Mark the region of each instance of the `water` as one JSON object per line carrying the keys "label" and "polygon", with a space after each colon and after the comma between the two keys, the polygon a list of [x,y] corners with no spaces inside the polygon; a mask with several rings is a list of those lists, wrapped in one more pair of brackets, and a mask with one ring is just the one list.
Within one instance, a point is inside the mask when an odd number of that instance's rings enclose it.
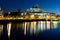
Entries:
{"label": "water", "polygon": [[45,39],[50,40],[48,39],[52,40],[56,40],[60,39],[60,23],[57,21],[49,22],[51,21],[34,21],[30,22],[12,22],[1,24],[0,25],[0,39],[2,40],[6,40],[4,39],[9,40],[17,40],[22,39],[35,40],[33,39],[40,40],[38,39],[42,40]]}

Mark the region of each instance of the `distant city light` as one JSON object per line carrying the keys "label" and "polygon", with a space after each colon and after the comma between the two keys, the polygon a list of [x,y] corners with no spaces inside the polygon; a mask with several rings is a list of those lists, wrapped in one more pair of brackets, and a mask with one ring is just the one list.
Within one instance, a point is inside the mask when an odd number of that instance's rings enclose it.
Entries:
{"label": "distant city light", "polygon": [[[27,35],[28,32],[28,30],[30,34],[36,34],[36,33],[39,33],[40,31],[48,30],[53,28],[54,29],[57,28],[57,24],[59,23],[56,21],[57,20],[59,21],[60,19],[59,18],[60,18],[60,16],[58,17],[55,14],[50,14],[49,12],[48,13],[45,11],[44,10],[37,7],[32,7],[32,8],[26,10],[26,12],[23,12],[23,14],[18,12],[8,12],[5,17],[5,13],[1,11],[1,8],[0,8],[0,20],[4,20],[5,21],[5,20],[8,20],[10,22],[10,21],[15,21],[16,20],[16,21],[19,20],[19,21],[23,21],[24,23],[23,25],[24,27],[22,27],[24,31],[24,35]],[[10,30],[11,30],[11,23],[9,23],[7,25],[8,36],[10,36]],[[26,21],[29,21],[29,22],[26,22]],[[52,25],[53,27],[51,27]],[[19,26],[20,27],[21,25]],[[48,19],[50,19],[48,20]],[[51,22],[51,21],[53,21]],[[53,23],[51,24],[51,23]],[[21,15],[20,14],[21,14]],[[17,25],[18,26],[18,25]]]}
{"label": "distant city light", "polygon": [[0,9],[1,11],[1,7]]}

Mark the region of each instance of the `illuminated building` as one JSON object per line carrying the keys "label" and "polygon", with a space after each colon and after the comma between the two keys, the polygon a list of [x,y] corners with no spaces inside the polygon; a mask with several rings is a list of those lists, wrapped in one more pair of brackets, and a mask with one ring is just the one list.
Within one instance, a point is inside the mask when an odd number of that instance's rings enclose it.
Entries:
{"label": "illuminated building", "polygon": [[4,17],[3,16],[3,12],[0,7],[0,18]]}
{"label": "illuminated building", "polygon": [[[50,12],[47,12],[42,9],[40,9],[36,4],[34,7],[27,9],[27,11],[30,15],[38,15],[39,16],[40,15],[42,19],[44,17],[45,19],[46,15],[47,14]],[[35,16],[35,17],[36,17],[37,16]]]}

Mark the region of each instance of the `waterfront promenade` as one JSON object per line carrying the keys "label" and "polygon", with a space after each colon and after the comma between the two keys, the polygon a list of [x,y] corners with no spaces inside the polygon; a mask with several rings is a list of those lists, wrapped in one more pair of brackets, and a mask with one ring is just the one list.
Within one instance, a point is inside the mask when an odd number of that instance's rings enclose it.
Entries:
{"label": "waterfront promenade", "polygon": [[6,20],[8,21],[13,20],[17,20],[22,21],[20,20],[24,21],[28,21],[27,20],[31,21],[35,20],[36,21],[52,21],[50,20],[55,21],[59,21],[60,19],[58,18],[53,18],[55,19],[49,18],[27,18],[19,17],[15,18],[11,17],[2,17],[1,19],[0,17],[0,21],[5,21],[3,20],[7,21]]}

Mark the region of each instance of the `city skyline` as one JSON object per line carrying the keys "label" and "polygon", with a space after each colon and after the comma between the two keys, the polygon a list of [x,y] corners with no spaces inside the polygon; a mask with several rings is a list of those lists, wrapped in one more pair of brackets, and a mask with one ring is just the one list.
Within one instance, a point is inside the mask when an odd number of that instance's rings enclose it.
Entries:
{"label": "city skyline", "polygon": [[0,0],[0,6],[5,12],[10,11],[17,11],[19,7],[20,8],[21,8],[22,11],[26,11],[26,9],[30,8],[35,5],[38,4],[41,9],[43,9],[48,12],[52,12],[58,14],[60,14],[60,5],[58,4],[60,4],[59,0]]}

